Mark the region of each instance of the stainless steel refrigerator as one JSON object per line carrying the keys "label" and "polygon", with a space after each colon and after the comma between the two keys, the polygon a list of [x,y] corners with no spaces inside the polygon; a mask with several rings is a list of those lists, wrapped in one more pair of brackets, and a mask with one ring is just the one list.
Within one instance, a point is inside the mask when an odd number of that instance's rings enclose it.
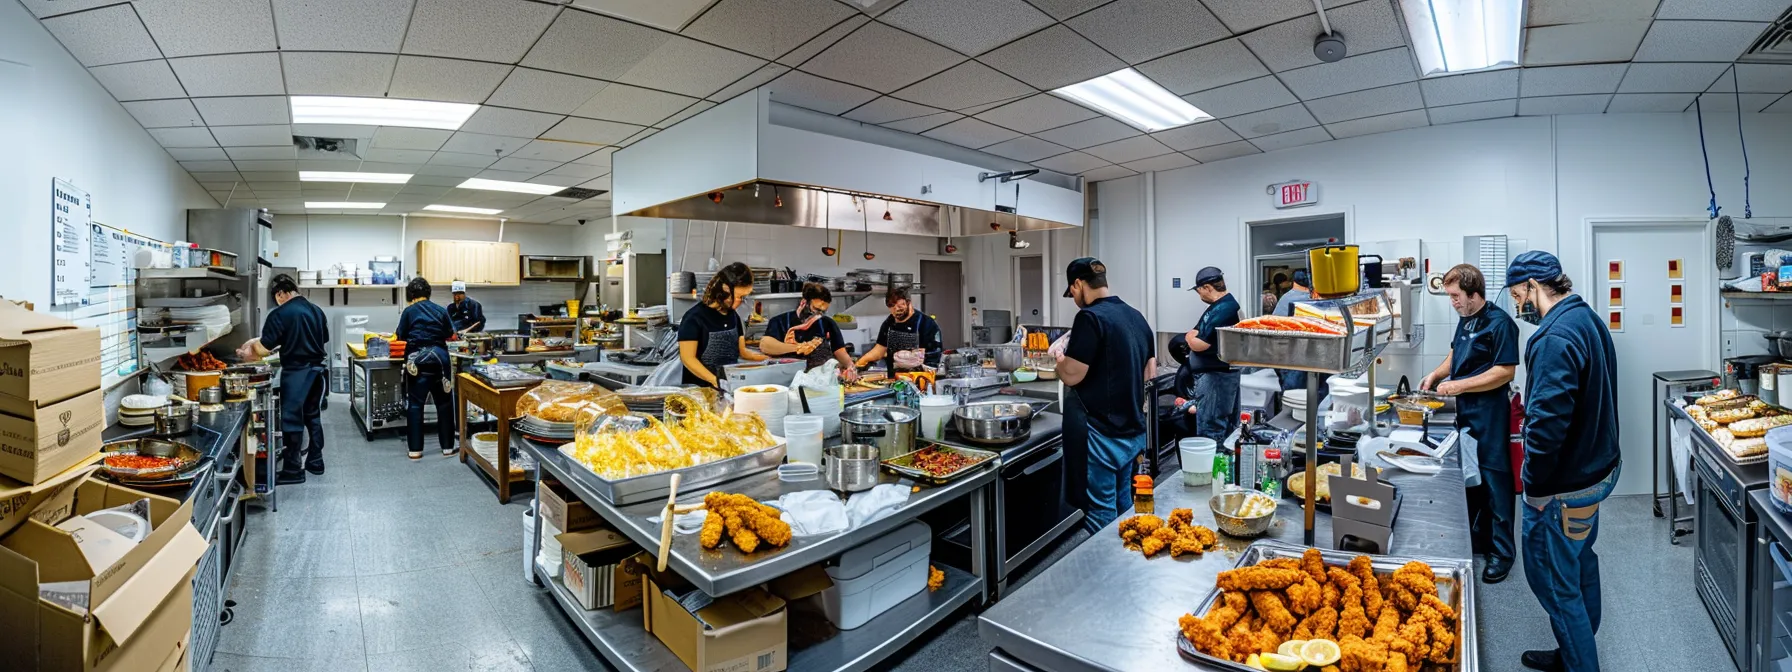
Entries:
{"label": "stainless steel refrigerator", "polygon": [[236,280],[220,281],[226,290],[239,294],[243,318],[230,331],[212,343],[209,349],[216,353],[231,353],[243,343],[259,334],[268,313],[274,306],[268,289],[275,255],[272,234],[272,215],[265,209],[234,208],[230,209],[197,209],[188,211],[187,240],[202,248],[222,250],[236,255]]}

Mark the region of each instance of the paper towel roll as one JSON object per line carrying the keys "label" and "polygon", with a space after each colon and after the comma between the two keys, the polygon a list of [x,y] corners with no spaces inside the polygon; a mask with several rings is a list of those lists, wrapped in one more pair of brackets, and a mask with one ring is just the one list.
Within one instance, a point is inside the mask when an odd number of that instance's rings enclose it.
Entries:
{"label": "paper towel roll", "polygon": [[771,434],[783,436],[783,420],[789,409],[789,391],[787,387],[779,385],[753,385],[736,390],[734,394],[734,411],[738,413],[755,413],[763,420]]}

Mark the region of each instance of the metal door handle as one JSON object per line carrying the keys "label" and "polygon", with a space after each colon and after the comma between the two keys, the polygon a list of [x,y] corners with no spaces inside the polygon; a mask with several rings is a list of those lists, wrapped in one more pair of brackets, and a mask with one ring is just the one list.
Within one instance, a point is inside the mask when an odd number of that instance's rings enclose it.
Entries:
{"label": "metal door handle", "polygon": [[1777,542],[1771,542],[1769,545],[1769,554],[1774,563],[1785,580],[1792,581],[1792,557],[1788,557],[1785,547]]}
{"label": "metal door handle", "polygon": [[1053,451],[1051,456],[1025,468],[1021,475],[1025,476],[1034,474],[1059,461],[1063,458],[1063,453],[1062,449],[1057,449]]}

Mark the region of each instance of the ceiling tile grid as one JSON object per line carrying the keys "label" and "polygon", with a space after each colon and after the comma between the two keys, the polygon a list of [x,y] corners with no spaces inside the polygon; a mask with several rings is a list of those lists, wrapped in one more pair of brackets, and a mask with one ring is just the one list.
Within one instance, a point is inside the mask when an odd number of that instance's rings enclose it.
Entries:
{"label": "ceiling tile grid", "polygon": [[272,10],[267,0],[184,0],[180,2],[139,2],[131,5],[153,35],[165,56],[187,56],[226,53],[241,53],[273,50],[276,45]]}
{"label": "ceiling tile grid", "polygon": [[1269,70],[1238,39],[1229,39],[1171,54],[1139,65],[1138,71],[1176,95],[1182,95],[1226,85],[1269,74]]}
{"label": "ceiling tile grid", "polygon": [[881,21],[950,48],[968,56],[975,56],[1053,23],[1054,19],[1022,0],[908,0],[880,17]]}
{"label": "ceiling tile grid", "polygon": [[1263,136],[1316,126],[1320,124],[1305,107],[1299,104],[1295,104],[1223,119],[1223,123],[1240,136],[1248,140]]}
{"label": "ceiling tile grid", "polygon": [[852,82],[863,87],[886,93],[895,91],[962,62],[965,56],[911,34],[879,22],[867,24],[806,62],[799,68],[805,72],[843,82]]}
{"label": "ceiling tile grid", "polygon": [[1068,26],[1104,49],[1129,63],[1141,63],[1173,52],[1230,37],[1231,33],[1203,4],[1186,0],[1118,0],[1065,22]]}
{"label": "ceiling tile grid", "polygon": [[1306,107],[1319,122],[1328,124],[1355,119],[1421,109],[1425,105],[1417,83],[1401,84],[1306,101]]}
{"label": "ceiling tile grid", "polygon": [[62,43],[77,60],[87,67],[158,58],[164,56],[130,4],[118,4],[89,11],[59,16],[42,20],[43,26]]}
{"label": "ceiling tile grid", "polygon": [[1521,69],[1520,88],[1521,97],[1551,96],[1581,94],[1611,93],[1616,90],[1627,69],[1627,63],[1527,68]]}

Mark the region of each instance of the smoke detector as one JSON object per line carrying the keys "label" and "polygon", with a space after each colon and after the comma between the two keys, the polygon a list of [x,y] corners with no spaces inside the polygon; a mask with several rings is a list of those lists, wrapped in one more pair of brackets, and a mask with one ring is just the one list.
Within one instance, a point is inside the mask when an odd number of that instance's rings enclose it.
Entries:
{"label": "smoke detector", "polygon": [[1314,47],[1314,54],[1320,60],[1327,63],[1336,62],[1343,59],[1347,54],[1347,48],[1342,34],[1336,31],[1322,34],[1317,37]]}

